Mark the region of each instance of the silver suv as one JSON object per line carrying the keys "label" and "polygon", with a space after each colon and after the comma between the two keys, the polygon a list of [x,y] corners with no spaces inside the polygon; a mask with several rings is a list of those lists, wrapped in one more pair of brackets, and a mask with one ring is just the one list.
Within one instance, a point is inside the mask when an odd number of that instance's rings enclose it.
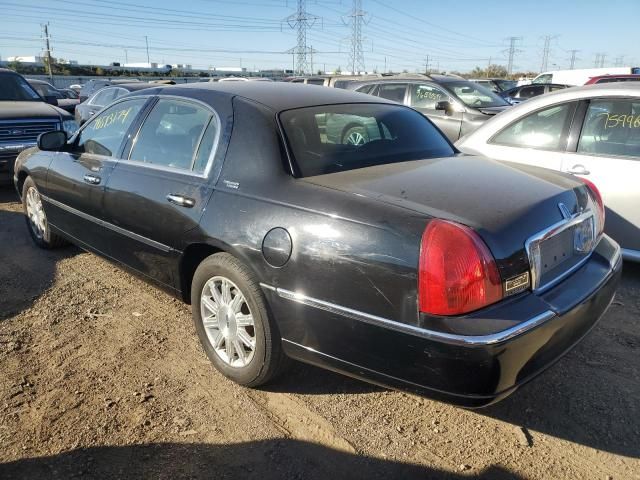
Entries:
{"label": "silver suv", "polygon": [[347,88],[398,102],[407,105],[424,114],[453,142],[476,129],[491,117],[511,106],[507,101],[487,88],[457,76],[439,75],[416,75],[414,76],[397,76],[350,83]]}

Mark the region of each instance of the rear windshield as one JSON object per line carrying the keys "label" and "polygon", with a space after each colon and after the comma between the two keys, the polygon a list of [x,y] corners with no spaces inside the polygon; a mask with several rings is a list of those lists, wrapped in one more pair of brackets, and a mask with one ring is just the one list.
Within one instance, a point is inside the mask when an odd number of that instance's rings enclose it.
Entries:
{"label": "rear windshield", "polygon": [[38,94],[21,76],[13,74],[0,74],[0,101],[42,101],[41,97]]}
{"label": "rear windshield", "polygon": [[449,156],[454,155],[454,150],[445,138],[422,114],[405,107],[381,104],[342,104],[336,105],[310,107],[286,111],[280,114],[281,122],[300,175],[304,177],[331,173],[378,165],[430,158]]}

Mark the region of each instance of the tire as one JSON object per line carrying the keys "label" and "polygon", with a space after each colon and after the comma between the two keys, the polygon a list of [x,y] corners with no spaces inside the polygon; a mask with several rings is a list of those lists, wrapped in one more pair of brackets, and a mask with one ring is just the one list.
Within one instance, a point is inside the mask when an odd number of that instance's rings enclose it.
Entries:
{"label": "tire", "polygon": [[359,125],[352,125],[347,128],[344,132],[342,138],[342,144],[347,144],[357,146],[361,146],[369,142],[369,136],[366,127]]}
{"label": "tire", "polygon": [[[192,316],[199,339],[208,357],[218,371],[238,384],[249,387],[256,387],[267,383],[283,370],[286,358],[282,350],[280,334],[275,323],[269,314],[264,296],[258,282],[252,272],[235,257],[226,253],[217,253],[206,258],[197,268],[192,283],[191,292]],[[250,347],[253,340],[253,351]]]}
{"label": "tire", "polygon": [[22,203],[28,230],[35,244],[41,248],[46,249],[58,248],[69,244],[63,237],[51,231],[42,203],[42,199],[35,183],[31,177],[27,177],[23,185],[22,192]]}

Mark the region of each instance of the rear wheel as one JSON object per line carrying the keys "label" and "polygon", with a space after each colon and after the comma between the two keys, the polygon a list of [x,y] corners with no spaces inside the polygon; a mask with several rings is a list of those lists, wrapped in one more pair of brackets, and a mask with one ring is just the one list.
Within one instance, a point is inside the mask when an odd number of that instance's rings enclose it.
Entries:
{"label": "rear wheel", "polygon": [[242,385],[253,387],[266,383],[281,371],[285,359],[278,330],[267,309],[265,300],[259,285],[251,271],[236,258],[226,253],[218,253],[206,258],[198,267],[193,278],[191,294],[193,319],[198,336],[209,359],[219,371],[229,378]]}
{"label": "rear wheel", "polygon": [[23,209],[26,216],[26,220],[29,232],[33,240],[39,247],[47,249],[56,248],[67,244],[66,240],[60,236],[52,232],[48,223],[46,214],[44,210],[41,196],[34,182],[31,177],[27,177],[23,185],[22,196]]}
{"label": "rear wheel", "polygon": [[345,131],[343,135],[342,144],[357,146],[361,146],[369,142],[369,136],[367,130],[364,126],[359,125],[355,125],[350,127]]}

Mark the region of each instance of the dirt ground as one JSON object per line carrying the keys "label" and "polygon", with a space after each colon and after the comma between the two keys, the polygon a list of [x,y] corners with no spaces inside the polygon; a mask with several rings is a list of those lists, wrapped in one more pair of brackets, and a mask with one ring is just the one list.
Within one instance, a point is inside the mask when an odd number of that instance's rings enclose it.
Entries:
{"label": "dirt ground", "polygon": [[640,266],[626,263],[623,282],[614,304],[593,332],[555,367],[501,403],[484,410],[470,411],[399,392],[391,391],[298,363],[282,379],[263,390],[250,390],[235,385],[213,370],[200,347],[191,322],[189,308],[97,257],[72,247],[46,252],[32,246],[15,193],[0,189],[0,479],[93,478],[337,479],[350,478],[640,479]]}

